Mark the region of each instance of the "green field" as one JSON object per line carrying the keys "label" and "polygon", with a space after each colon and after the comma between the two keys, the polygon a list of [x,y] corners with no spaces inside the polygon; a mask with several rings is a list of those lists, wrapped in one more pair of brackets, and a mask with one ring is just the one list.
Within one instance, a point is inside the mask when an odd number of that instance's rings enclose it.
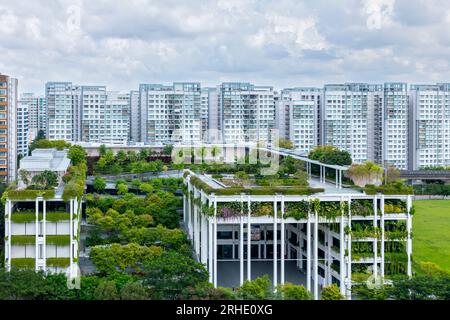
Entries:
{"label": "green field", "polygon": [[422,200],[420,201],[415,201],[414,204],[416,211],[413,217],[413,258],[415,263],[426,262],[432,262],[436,264],[441,268],[450,272],[450,200]]}

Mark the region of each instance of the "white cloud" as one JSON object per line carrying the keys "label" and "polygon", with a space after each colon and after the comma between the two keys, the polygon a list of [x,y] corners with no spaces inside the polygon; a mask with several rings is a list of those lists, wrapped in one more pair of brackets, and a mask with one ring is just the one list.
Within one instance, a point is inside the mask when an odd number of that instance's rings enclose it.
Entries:
{"label": "white cloud", "polygon": [[360,81],[375,82],[395,80],[413,82],[450,81],[450,37],[447,30],[450,24],[450,2],[446,0],[424,0],[411,2],[407,0],[257,0],[220,0],[216,1],[194,0],[144,0],[112,1],[62,0],[49,2],[44,0],[0,1],[0,49],[2,53],[0,72],[19,77],[21,90],[43,91],[45,81],[65,80],[77,83],[106,84],[113,90],[135,90],[140,82],[200,81],[205,85],[214,85],[222,81],[250,81],[257,84],[271,84],[278,88],[286,86],[317,85],[340,81]]}

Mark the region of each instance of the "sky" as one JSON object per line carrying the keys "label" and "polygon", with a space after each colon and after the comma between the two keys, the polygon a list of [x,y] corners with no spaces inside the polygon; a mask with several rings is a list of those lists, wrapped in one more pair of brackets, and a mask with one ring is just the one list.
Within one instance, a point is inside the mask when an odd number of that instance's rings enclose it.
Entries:
{"label": "sky", "polygon": [[202,0],[32,0],[0,0],[0,72],[19,79],[19,92],[34,92],[42,95],[46,81],[70,81],[76,84],[93,85],[106,85],[108,89],[122,91],[137,90],[140,83],[160,83],[169,84],[175,81],[190,81],[201,82],[203,86],[213,86],[226,81],[242,81],[262,85],[272,85],[277,89],[300,86],[322,86],[327,83],[356,82],[380,83],[394,81],[413,83],[450,82],[450,0]]}

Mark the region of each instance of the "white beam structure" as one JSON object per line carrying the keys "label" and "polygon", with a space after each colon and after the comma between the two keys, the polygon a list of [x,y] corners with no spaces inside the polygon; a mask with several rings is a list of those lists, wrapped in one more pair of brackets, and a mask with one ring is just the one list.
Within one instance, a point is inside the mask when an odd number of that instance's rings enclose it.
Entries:
{"label": "white beam structure", "polygon": [[277,205],[277,198],[275,195],[274,200],[274,207],[273,228],[273,287],[276,288],[278,284],[278,264],[277,241],[278,237],[277,235],[278,231],[277,226],[277,210],[278,212]]}
{"label": "white beam structure", "polygon": [[281,285],[285,285],[285,225],[284,214],[285,210],[284,206],[285,206],[284,200],[284,196],[281,196],[281,212],[280,216],[281,224],[281,253],[280,251],[281,258],[281,263],[280,267],[281,271],[281,277],[280,281]]}
{"label": "white beam structure", "polygon": [[247,206],[248,206],[247,225],[247,278],[250,282],[251,280],[251,206],[250,197],[248,197]]}

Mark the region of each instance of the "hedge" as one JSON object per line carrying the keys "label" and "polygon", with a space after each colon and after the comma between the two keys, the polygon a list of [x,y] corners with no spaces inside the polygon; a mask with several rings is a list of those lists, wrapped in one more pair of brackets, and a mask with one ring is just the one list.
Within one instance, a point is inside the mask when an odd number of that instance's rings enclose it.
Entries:
{"label": "hedge", "polygon": [[42,197],[47,200],[50,199],[54,198],[55,194],[55,190],[31,190],[25,189],[23,190],[11,190],[7,191],[7,198],[11,200],[33,200],[37,198],[38,197]]}
{"label": "hedge", "polygon": [[46,262],[47,266],[52,267],[69,267],[70,265],[70,258],[47,258]]}
{"label": "hedge", "polygon": [[35,245],[35,235],[12,235],[11,238],[11,244],[14,245]]}
{"label": "hedge", "polygon": [[[46,220],[50,222],[67,221],[71,220],[70,219],[70,213],[64,212],[47,212],[46,215]],[[74,218],[75,220],[75,216],[74,214]]]}
{"label": "hedge", "polygon": [[229,195],[238,195],[242,193],[250,195],[273,195],[277,194],[290,195],[311,195],[317,193],[324,192],[324,189],[320,188],[298,187],[291,187],[287,188],[279,187],[269,187],[247,188],[236,187],[224,188],[220,188],[216,189],[211,187],[205,182],[196,176],[191,176],[190,181],[192,185],[208,194],[215,193],[216,195],[220,195],[224,196]]}
{"label": "hedge", "polygon": [[11,261],[11,265],[12,267],[23,268],[35,268],[35,259],[33,258],[12,258]]}
{"label": "hedge", "polygon": [[70,235],[47,235],[46,238],[46,243],[48,244],[62,246],[66,246],[70,245]]}
{"label": "hedge", "polygon": [[[27,223],[34,222],[35,220],[36,214],[31,212],[21,213],[16,212],[11,215],[11,221],[15,223]],[[49,222],[53,222],[66,221],[70,220],[70,214],[65,212],[49,212],[47,213],[46,214],[46,220]],[[39,221],[43,221],[43,213],[39,213],[38,216]],[[74,214],[74,218],[75,220],[75,216]]]}

